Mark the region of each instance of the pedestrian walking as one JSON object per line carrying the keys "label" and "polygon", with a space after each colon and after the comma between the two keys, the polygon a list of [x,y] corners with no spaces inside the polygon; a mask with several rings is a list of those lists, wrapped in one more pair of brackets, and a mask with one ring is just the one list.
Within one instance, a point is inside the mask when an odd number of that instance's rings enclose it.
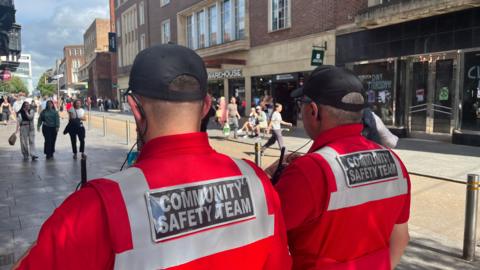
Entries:
{"label": "pedestrian walking", "polygon": [[176,269],[242,270],[247,269],[284,270],[290,269],[291,265],[279,201],[272,186],[264,172],[251,162],[232,158],[215,152],[210,145],[207,134],[199,131],[201,119],[205,117],[211,106],[211,100],[206,94],[208,77],[204,62],[193,50],[173,44],[151,46],[138,54],[131,69],[127,98],[137,125],[140,153],[134,166],[104,178],[89,181],[87,185],[64,201],[42,227],[36,243],[19,263],[18,269],[40,268],[45,269]]}
{"label": "pedestrian walking", "polygon": [[45,142],[44,143],[44,152],[47,160],[52,159],[55,152],[55,147],[57,136],[59,130],[60,124],[60,119],[59,114],[56,110],[54,106],[53,101],[48,100],[46,104],[46,109],[42,110],[39,117],[37,125],[37,131],[40,132],[40,128],[42,128],[42,133],[44,137]]}
{"label": "pedestrian walking", "polygon": [[69,122],[70,128],[69,126],[68,132],[70,136],[73,155],[73,159],[77,159],[77,136],[80,143],[80,152],[83,157],[85,150],[85,135],[86,135],[84,126],[82,121],[86,121],[86,117],[84,109],[81,108],[81,101],[76,99],[73,103],[72,108],[68,111],[69,117]]}
{"label": "pedestrian walking", "polygon": [[1,104],[2,114],[2,120],[4,124],[4,125],[8,125],[8,123],[10,119],[10,115],[13,114],[13,109],[10,103],[9,103],[7,98],[5,98]]}
{"label": "pedestrian walking", "polygon": [[36,156],[35,147],[35,138],[34,115],[34,111],[30,109],[30,105],[26,100],[22,105],[17,115],[17,127],[16,132],[20,132],[20,139],[21,151],[25,162],[30,158],[34,161],[38,159],[38,156]]}
{"label": "pedestrian walking", "polygon": [[[276,142],[278,143],[280,149],[286,147],[283,140],[281,124],[291,127],[292,123],[287,122],[283,121],[281,114],[283,107],[280,103],[276,103],[275,106],[275,110],[272,114],[271,120],[269,125],[267,129],[267,132],[272,131],[272,135],[266,143],[262,146],[261,150],[262,154],[265,150]],[[286,150],[284,152],[288,153]]]}
{"label": "pedestrian walking", "polygon": [[238,120],[240,119],[240,115],[238,111],[238,107],[236,103],[236,99],[237,98],[233,97],[230,99],[230,103],[227,106],[227,110],[228,124],[231,130],[233,129],[234,138],[237,139],[237,135],[239,126]]}
{"label": "pedestrian walking", "polygon": [[[292,96],[301,99],[302,103],[301,109],[305,131],[314,142],[307,154],[294,160],[283,171],[275,187],[279,194],[288,232],[290,251],[293,258],[293,269],[365,269],[390,270],[396,267],[408,243],[408,224],[410,204],[410,181],[406,168],[395,153],[369,140],[362,136],[362,111],[364,107],[363,88],[361,81],[350,71],[332,66],[322,66],[315,69],[303,87],[293,92]],[[266,169],[271,175],[276,164]]]}

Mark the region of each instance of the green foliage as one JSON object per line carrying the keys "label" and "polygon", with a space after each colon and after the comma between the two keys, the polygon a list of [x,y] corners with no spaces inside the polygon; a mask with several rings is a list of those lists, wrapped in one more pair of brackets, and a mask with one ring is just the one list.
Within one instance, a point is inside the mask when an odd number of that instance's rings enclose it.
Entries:
{"label": "green foliage", "polygon": [[13,76],[11,80],[7,81],[1,81],[0,84],[0,90],[1,92],[14,93],[18,93],[23,92],[27,94],[28,94],[27,86],[25,84],[19,77]]}
{"label": "green foliage", "polygon": [[47,75],[45,72],[40,78],[37,85],[37,88],[40,92],[42,97],[43,96],[49,96],[49,97],[53,96],[56,92],[56,85],[47,83]]}

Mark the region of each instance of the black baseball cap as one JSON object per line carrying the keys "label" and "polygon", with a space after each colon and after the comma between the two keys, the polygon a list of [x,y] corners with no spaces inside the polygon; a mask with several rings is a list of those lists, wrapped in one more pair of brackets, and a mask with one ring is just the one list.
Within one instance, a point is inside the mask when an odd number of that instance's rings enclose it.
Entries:
{"label": "black baseball cap", "polygon": [[[202,58],[191,49],[179,45],[171,44],[163,44],[148,48],[140,52],[136,57],[130,73],[129,86],[129,91],[136,94],[150,98],[171,101],[190,101],[201,100],[206,96],[207,92],[208,75]],[[173,80],[182,75],[187,75],[197,79],[201,89],[192,89],[189,91],[177,91],[171,90],[169,86]]]}
{"label": "black baseball cap", "polygon": [[291,97],[297,98],[305,96],[316,103],[331,106],[340,109],[350,111],[359,111],[365,108],[365,103],[361,104],[346,103],[341,100],[350,93],[359,93],[363,95],[363,84],[354,73],[346,69],[328,65],[323,65],[315,69],[305,83],[304,86],[295,90],[291,93]]}

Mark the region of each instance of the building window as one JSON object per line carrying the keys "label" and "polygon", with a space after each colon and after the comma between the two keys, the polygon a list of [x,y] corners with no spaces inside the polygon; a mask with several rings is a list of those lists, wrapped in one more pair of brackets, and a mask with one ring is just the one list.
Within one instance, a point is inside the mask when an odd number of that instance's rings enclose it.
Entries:
{"label": "building window", "polygon": [[170,0],[161,0],[161,6],[164,6],[170,3]]}
{"label": "building window", "polygon": [[214,6],[211,6],[208,10],[208,30],[209,46],[212,46],[217,44],[218,21],[217,20],[217,8],[214,4]]}
{"label": "building window", "polygon": [[480,63],[480,51],[465,53],[464,74],[463,100],[462,113],[461,124],[461,128],[465,130],[469,130],[480,131]]}
{"label": "building window", "polygon": [[243,39],[245,36],[245,0],[238,0],[236,1],[235,2],[235,21],[236,39]]}
{"label": "building window", "polygon": [[197,32],[196,30],[198,40],[197,41],[197,47],[200,48],[205,48],[206,46],[206,28],[205,17],[205,13],[202,9],[202,11],[197,12],[196,16],[197,16],[196,24],[197,28]]}
{"label": "building window", "polygon": [[144,50],[145,48],[145,42],[146,38],[145,34],[141,34],[140,41],[140,50]]}
{"label": "building window", "polygon": [[271,5],[271,30],[273,31],[282,29],[290,27],[290,3],[289,5],[290,0],[272,0]]}
{"label": "building window", "polygon": [[188,16],[187,19],[187,34],[186,32],[187,36],[187,47],[193,49],[194,49],[193,39],[194,41],[193,34],[193,16]]}
{"label": "building window", "polygon": [[166,20],[162,22],[162,28],[161,26],[162,32],[162,43],[165,43],[163,44],[170,42],[171,38],[170,40],[170,20]]}
{"label": "building window", "polygon": [[232,30],[231,13],[231,0],[223,0],[222,7],[222,42],[228,42],[232,40],[232,36],[231,34]]}
{"label": "building window", "polygon": [[145,23],[145,19],[144,6],[144,2],[142,2],[144,1],[140,2],[139,7],[139,17],[140,23],[139,21],[140,25],[146,24]]}
{"label": "building window", "polygon": [[118,46],[117,50],[118,54],[117,58],[118,62],[118,66],[121,67],[122,67],[122,50],[121,46]]}

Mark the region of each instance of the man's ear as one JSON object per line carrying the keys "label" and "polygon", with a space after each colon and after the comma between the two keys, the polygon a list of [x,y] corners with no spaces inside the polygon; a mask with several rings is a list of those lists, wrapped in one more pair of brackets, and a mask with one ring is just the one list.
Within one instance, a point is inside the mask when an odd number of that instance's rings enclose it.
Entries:
{"label": "man's ear", "polygon": [[318,118],[320,113],[320,109],[317,105],[317,104],[313,102],[309,104],[308,103],[308,107],[311,114],[314,118]]}
{"label": "man's ear", "polygon": [[212,104],[212,100],[210,95],[207,94],[203,101],[202,115],[202,119],[207,115],[210,109]]}
{"label": "man's ear", "polygon": [[132,96],[128,95],[127,97],[127,101],[130,107],[134,117],[137,122],[139,122],[141,121],[143,117],[141,112],[140,111],[139,105],[134,99]]}

